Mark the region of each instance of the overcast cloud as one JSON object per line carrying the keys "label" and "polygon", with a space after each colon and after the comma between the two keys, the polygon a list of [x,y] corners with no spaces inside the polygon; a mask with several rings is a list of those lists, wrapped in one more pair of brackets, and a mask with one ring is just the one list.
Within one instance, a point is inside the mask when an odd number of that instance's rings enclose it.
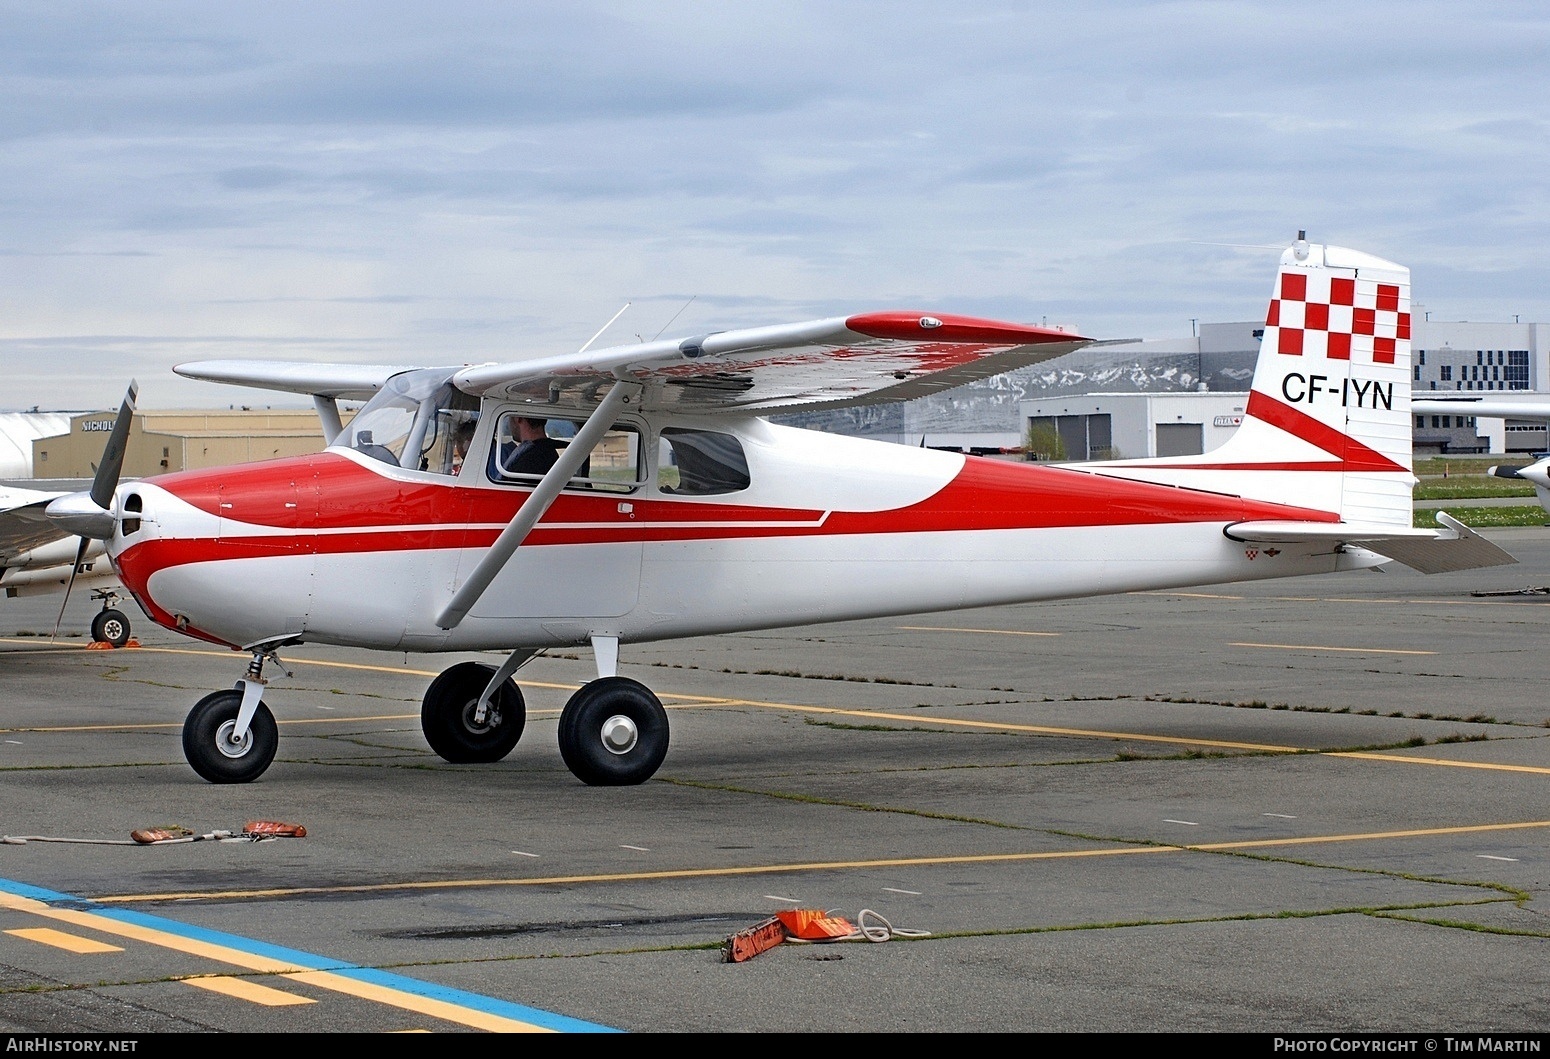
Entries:
{"label": "overcast cloud", "polygon": [[228,356],[434,364],[502,360],[579,348],[628,301],[605,343],[878,309],[907,308],[1069,324],[1096,338],[1188,336],[1192,321],[1253,320],[1265,309],[1276,253],[1297,231],[1409,264],[1416,298],[1437,319],[1550,321],[1550,122],[1550,13],[1538,2],[1183,2],[477,3],[0,3],[0,409],[114,407],[134,376],[146,408],[287,402],[282,397],[178,379],[173,363]]}

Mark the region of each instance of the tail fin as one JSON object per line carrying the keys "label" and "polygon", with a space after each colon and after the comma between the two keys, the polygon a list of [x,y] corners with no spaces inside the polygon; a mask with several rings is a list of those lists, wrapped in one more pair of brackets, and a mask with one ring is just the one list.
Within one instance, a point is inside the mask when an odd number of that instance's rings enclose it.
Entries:
{"label": "tail fin", "polygon": [[1410,409],[1411,337],[1409,269],[1351,249],[1307,243],[1300,232],[1297,242],[1283,252],[1267,314],[1259,356],[1242,424],[1226,444],[1204,455],[1111,462],[1093,467],[1103,473],[1285,502],[1337,513],[1342,521],[1410,527],[1412,519],[1412,474]]}

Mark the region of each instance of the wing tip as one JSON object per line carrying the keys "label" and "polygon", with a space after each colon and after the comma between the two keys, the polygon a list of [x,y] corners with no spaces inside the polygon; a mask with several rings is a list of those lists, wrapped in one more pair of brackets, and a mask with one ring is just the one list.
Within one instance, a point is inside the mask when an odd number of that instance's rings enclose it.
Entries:
{"label": "wing tip", "polygon": [[944,342],[969,342],[1015,346],[1060,342],[1091,342],[1084,336],[1057,326],[1032,325],[949,314],[938,314],[908,311],[884,311],[852,315],[844,320],[846,328],[856,333],[880,339]]}

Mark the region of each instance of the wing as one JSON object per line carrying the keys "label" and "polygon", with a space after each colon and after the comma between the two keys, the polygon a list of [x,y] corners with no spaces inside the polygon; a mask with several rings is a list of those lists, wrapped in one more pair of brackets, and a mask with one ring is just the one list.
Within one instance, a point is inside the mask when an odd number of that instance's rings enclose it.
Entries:
{"label": "wing", "polygon": [[1305,543],[1322,541],[1365,548],[1427,574],[1514,564],[1518,560],[1446,513],[1439,512],[1436,517],[1443,530],[1414,529],[1382,524],[1325,523],[1282,521],[1241,522],[1226,528],[1229,539],[1253,543]]}
{"label": "wing", "polygon": [[1461,396],[1413,398],[1412,411],[1416,413],[1450,413],[1477,416],[1511,418],[1539,418],[1550,417],[1550,394],[1525,392],[1515,393],[1498,392],[1486,397],[1473,397]]}
{"label": "wing", "polygon": [[18,555],[43,545],[69,536],[54,522],[46,517],[44,510],[49,502],[64,493],[14,488],[0,488],[0,568]]}
{"label": "wing", "polygon": [[502,364],[464,368],[453,379],[464,392],[591,410],[603,388],[621,379],[643,383],[642,408],[713,414],[742,410],[761,413],[794,408],[815,409],[910,399],[1057,357],[1089,344],[1091,340],[1061,329],[921,312],[880,312],[788,325],[743,329]]}
{"label": "wing", "polygon": [[376,393],[389,378],[401,372],[414,369],[414,365],[369,365],[258,360],[223,360],[194,362],[174,366],[174,372],[187,378],[316,396],[354,400],[366,400]]}

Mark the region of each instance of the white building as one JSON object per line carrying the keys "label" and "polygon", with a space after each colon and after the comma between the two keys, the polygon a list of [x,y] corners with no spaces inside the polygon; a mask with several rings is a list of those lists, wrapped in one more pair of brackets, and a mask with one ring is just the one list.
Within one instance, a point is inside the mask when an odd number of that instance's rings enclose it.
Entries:
{"label": "white building", "polygon": [[1202,454],[1222,445],[1241,423],[1248,392],[1227,393],[1199,391],[1167,393],[1103,393],[1021,402],[1021,415],[1035,438],[1052,432],[1060,438],[1061,451],[1052,458],[1073,461]]}
{"label": "white building", "polygon": [[68,433],[71,425],[72,412],[13,412],[0,414],[0,480],[26,480],[34,477],[33,456],[33,442],[38,439]]}

